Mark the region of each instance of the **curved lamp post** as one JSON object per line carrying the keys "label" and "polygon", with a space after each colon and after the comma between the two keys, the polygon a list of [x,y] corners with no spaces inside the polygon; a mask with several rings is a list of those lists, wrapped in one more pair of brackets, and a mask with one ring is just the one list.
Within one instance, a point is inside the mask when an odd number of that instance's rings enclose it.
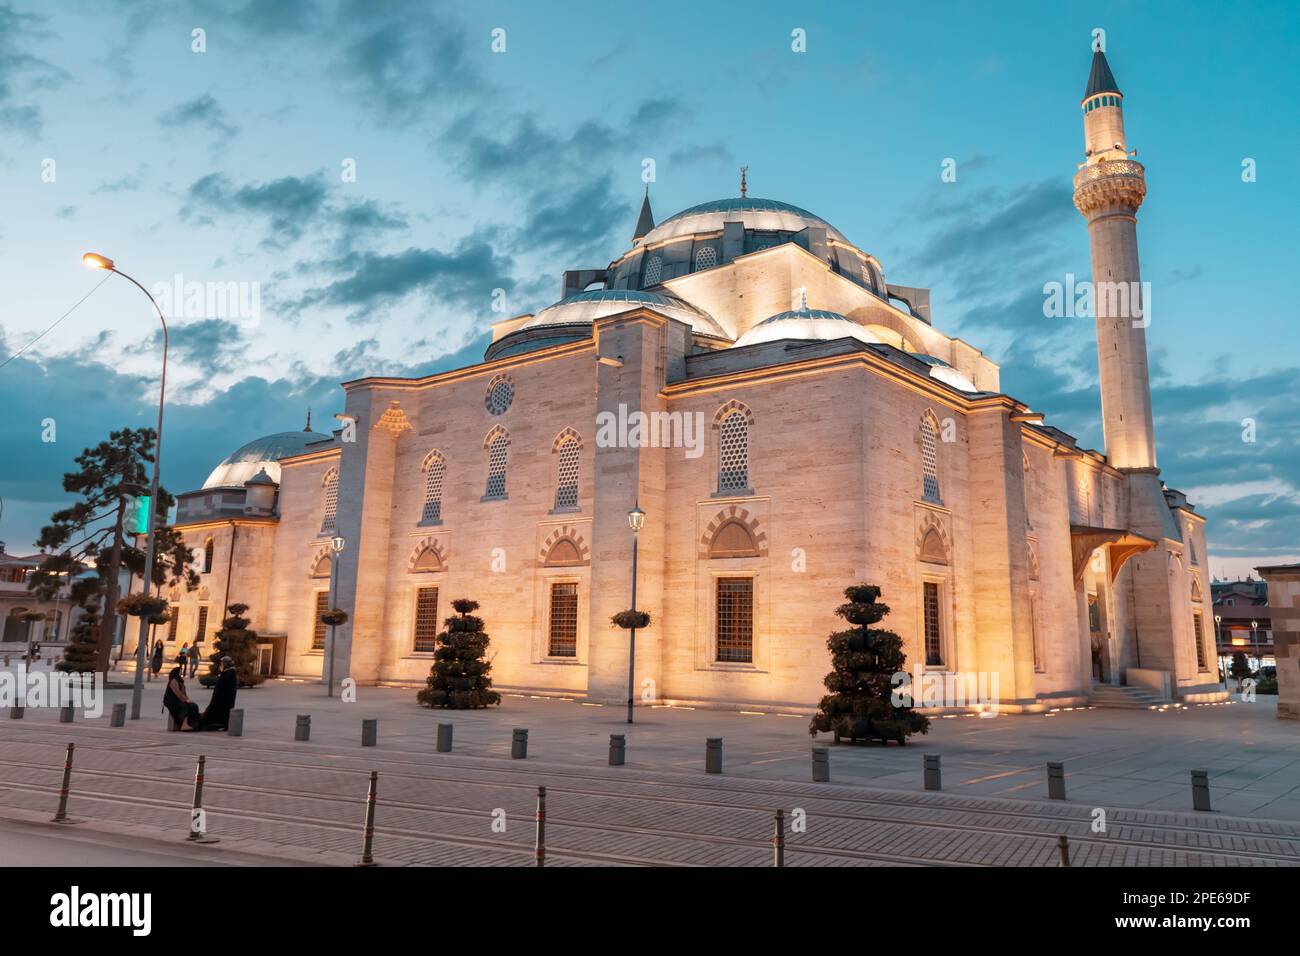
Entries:
{"label": "curved lamp post", "polygon": [[1216,665],[1221,673],[1224,687],[1226,691],[1227,685],[1227,672],[1228,668],[1225,665],[1220,648],[1221,636],[1221,628],[1222,616],[1218,614],[1214,614],[1214,619],[1216,627],[1215,635],[1216,639]]}
{"label": "curved lamp post", "polygon": [[[145,565],[142,583],[142,595],[148,598],[155,560],[159,475],[163,429],[163,421],[168,345],[168,328],[163,313],[148,290],[132,277],[116,269],[113,259],[88,251],[82,258],[83,264],[88,268],[113,272],[135,285],[149,300],[162,325],[163,337],[163,353],[156,440],[150,494]],[[147,615],[141,615],[130,716],[132,720],[138,720],[140,716],[146,660],[146,646],[149,624]]]}
{"label": "curved lamp post", "polygon": [[[631,611],[636,612],[636,599],[638,548],[638,534],[644,524],[646,513],[640,509],[638,502],[628,514],[629,525],[633,533],[632,588],[632,598]],[[635,660],[635,638],[636,630],[634,625],[630,630],[628,694],[627,705],[627,723],[633,723],[634,682]]]}
{"label": "curved lamp post", "polygon": [[[346,543],[344,537],[335,534],[331,539],[330,544],[332,554],[330,569],[329,603],[331,613],[336,606],[335,588],[337,577],[337,563]],[[335,645],[335,625],[330,623],[328,664],[326,680],[327,684],[327,696],[333,697]]]}

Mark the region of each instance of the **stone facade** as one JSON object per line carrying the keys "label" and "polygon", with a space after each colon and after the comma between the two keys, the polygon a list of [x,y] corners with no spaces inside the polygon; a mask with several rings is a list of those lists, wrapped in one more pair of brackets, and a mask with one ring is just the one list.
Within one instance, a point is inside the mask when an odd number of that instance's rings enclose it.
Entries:
{"label": "stone facade", "polygon": [[1300,719],[1300,564],[1256,568],[1268,585],[1269,604],[1272,614],[1272,624],[1278,688],[1278,718]]}
{"label": "stone facade", "polygon": [[[317,680],[328,669],[315,613],[331,583],[331,537],[342,537],[332,601],[351,616],[334,634],[334,674],[361,682],[421,683],[430,669],[429,624],[449,616],[452,598],[475,598],[492,639],[493,675],[501,690],[622,702],[628,694],[629,637],[610,618],[631,605],[633,539],[627,512],[638,504],[647,517],[637,537],[637,604],[653,621],[637,634],[634,691],[638,701],[807,711],[821,696],[844,586],[863,581],[880,585],[912,667],[996,678],[996,705],[1017,711],[1083,703],[1095,681],[1161,682],[1170,695],[1193,701],[1217,696],[1203,521],[1180,494],[1162,486],[1155,465],[1143,330],[1098,313],[1107,454],[1085,449],[1000,388],[996,363],[932,325],[927,290],[887,284],[880,264],[812,213],[781,203],[742,197],[691,208],[645,231],[648,207],[631,250],[606,268],[567,271],[564,300],[545,310],[498,323],[484,363],[419,379],[371,378],[345,383],[345,409],[334,435],[267,458],[276,475],[183,497],[179,525],[193,547],[215,546],[201,592],[177,597],[183,607],[238,596],[271,646],[269,667]],[[1077,197],[1093,237],[1094,273],[1137,278],[1134,187],[1111,188],[1108,172],[1084,177]],[[1123,127],[1088,111],[1087,141]],[[230,499],[212,515],[200,504],[214,495]]]}

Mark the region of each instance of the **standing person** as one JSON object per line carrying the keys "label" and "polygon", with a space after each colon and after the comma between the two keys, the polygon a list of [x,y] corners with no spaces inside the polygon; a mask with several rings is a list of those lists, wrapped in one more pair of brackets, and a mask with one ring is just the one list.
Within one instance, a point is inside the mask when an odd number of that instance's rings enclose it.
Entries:
{"label": "standing person", "polygon": [[157,676],[161,670],[163,662],[163,648],[161,640],[155,640],[151,663],[152,676]]}
{"label": "standing person", "polygon": [[163,707],[170,712],[176,730],[198,730],[200,723],[199,707],[188,698],[185,687],[185,670],[188,656],[180,653],[177,660],[177,666],[172,669],[168,676],[167,688],[163,698]]}
{"label": "standing person", "polygon": [[188,641],[182,644],[178,654],[178,663],[181,669],[183,678],[188,675],[189,659],[189,648]]}
{"label": "standing person", "polygon": [[238,678],[233,663],[233,659],[227,655],[220,658],[218,675],[209,704],[202,716],[201,730],[226,730],[230,714],[236,699]]}
{"label": "standing person", "polygon": [[197,642],[190,650],[190,677],[195,678],[201,659],[200,647]]}

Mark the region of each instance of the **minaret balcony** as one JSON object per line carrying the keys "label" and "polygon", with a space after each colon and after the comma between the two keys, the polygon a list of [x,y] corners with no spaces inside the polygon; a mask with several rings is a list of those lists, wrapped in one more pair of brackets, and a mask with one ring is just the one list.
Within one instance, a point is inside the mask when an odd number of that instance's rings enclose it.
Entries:
{"label": "minaret balcony", "polygon": [[1084,167],[1074,176],[1074,201],[1076,206],[1085,216],[1100,210],[1118,207],[1135,210],[1141,205],[1146,193],[1144,166],[1133,160],[1123,159],[1095,163]]}

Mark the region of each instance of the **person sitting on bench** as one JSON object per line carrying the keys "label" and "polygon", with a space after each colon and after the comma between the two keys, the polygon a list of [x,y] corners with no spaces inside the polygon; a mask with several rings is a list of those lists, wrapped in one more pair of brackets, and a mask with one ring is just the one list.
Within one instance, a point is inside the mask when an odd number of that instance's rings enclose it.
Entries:
{"label": "person sitting on bench", "polygon": [[218,675],[209,704],[202,716],[200,730],[227,730],[230,712],[233,708],[236,698],[238,679],[233,659],[227,655],[220,658]]}
{"label": "person sitting on bench", "polygon": [[198,706],[189,699],[186,692],[184,675],[186,660],[185,655],[181,655],[168,677],[167,687],[163,699],[163,706],[170,714],[173,725],[172,730],[195,730],[199,726],[200,718]]}

